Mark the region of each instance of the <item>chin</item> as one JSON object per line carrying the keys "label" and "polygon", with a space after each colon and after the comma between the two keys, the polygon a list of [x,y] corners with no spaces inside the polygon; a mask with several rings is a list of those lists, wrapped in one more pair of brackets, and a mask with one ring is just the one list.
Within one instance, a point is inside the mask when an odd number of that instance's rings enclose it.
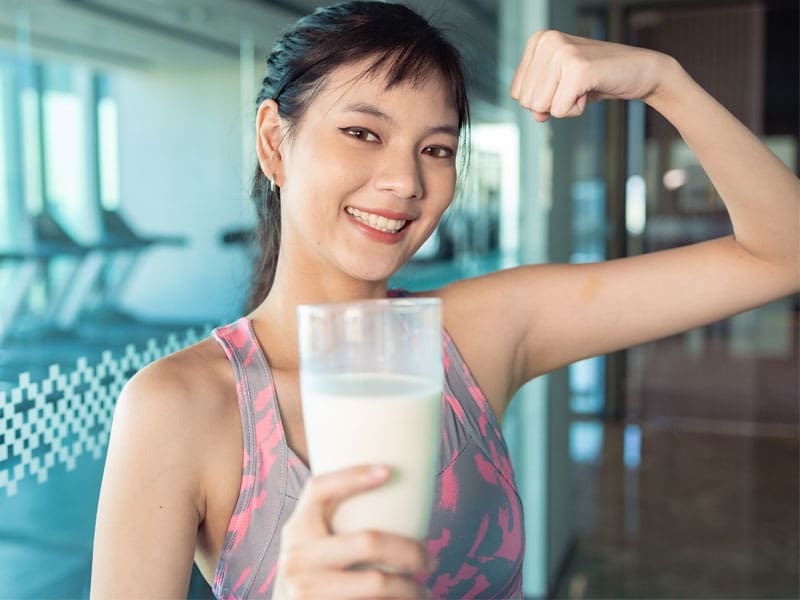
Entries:
{"label": "chin", "polygon": [[348,271],[348,274],[356,280],[373,283],[383,282],[387,280],[399,270],[404,264],[387,266],[385,268],[355,269]]}
{"label": "chin", "polygon": [[342,256],[338,263],[339,268],[343,273],[356,280],[365,282],[376,283],[388,280],[393,275],[399,270],[408,262],[408,258],[403,259],[399,255],[379,257],[384,260],[377,261],[374,254],[368,259],[368,254],[359,252],[356,255]]}

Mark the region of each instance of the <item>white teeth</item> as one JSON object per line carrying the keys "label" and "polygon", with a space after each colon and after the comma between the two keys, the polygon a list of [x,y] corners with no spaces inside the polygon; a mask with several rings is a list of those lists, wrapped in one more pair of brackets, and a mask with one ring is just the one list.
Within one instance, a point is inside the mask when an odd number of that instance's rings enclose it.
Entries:
{"label": "white teeth", "polygon": [[350,207],[346,207],[346,211],[353,216],[360,222],[369,226],[377,230],[389,233],[395,233],[404,227],[407,221],[403,220],[387,219],[385,217],[365,212],[355,208]]}

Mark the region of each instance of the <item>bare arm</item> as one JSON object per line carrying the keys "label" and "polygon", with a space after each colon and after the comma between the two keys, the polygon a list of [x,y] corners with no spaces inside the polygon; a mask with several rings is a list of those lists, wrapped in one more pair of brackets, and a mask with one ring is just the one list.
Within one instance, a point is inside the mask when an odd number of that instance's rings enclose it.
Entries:
{"label": "bare arm", "polygon": [[693,151],[722,198],[732,222],[736,241],[746,252],[764,263],[764,268],[781,270],[786,276],[784,294],[797,290],[800,262],[800,181],[750,131],[686,74],[675,60],[662,56],[663,79],[657,89],[644,100],[673,124]]}
{"label": "bare arm", "polygon": [[[569,36],[555,32],[539,32],[531,38],[512,84],[511,95],[539,121],[582,114],[587,102],[605,98],[642,99],[672,122],[698,157],[722,197],[732,219],[735,236],[680,248],[596,264],[530,266],[458,283],[443,291],[461,314],[482,314],[481,326],[465,332],[463,345],[469,346],[474,336],[487,367],[478,367],[488,389],[515,389],[532,378],[574,361],[656,339],[723,318],[796,292],[800,284],[800,183],[759,140],[688,76],[676,61],[657,52]],[[503,331],[506,323],[516,324],[516,334],[503,336],[491,335],[491,331]],[[496,395],[493,404],[497,412],[503,412],[509,397]],[[510,357],[513,368],[493,363],[493,357]],[[494,381],[502,371],[509,381]]]}
{"label": "bare arm", "polygon": [[201,517],[197,471],[201,459],[196,447],[187,390],[158,363],[148,367],[134,377],[125,387],[116,408],[98,508],[93,557],[91,598],[186,598],[196,542],[196,536]]}

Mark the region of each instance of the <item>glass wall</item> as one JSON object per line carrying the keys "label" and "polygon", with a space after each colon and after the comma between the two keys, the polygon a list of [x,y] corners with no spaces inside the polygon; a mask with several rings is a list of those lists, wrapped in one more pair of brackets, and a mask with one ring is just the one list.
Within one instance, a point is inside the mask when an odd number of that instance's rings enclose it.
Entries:
{"label": "glass wall", "polygon": [[[571,383],[606,380],[606,396],[590,409],[574,396],[571,432],[577,536],[574,552],[558,585],[556,597],[787,597],[797,595],[798,445],[798,299],[796,295],[752,311],[608,357],[604,373],[594,378],[580,363],[571,367]],[[798,173],[798,137],[797,106],[797,3],[771,2],[689,2],[659,3],[625,2],[603,7],[575,4],[578,22],[597,24],[592,36],[660,50],[674,56],[693,77],[757,135],[793,172]],[[680,246],[733,233],[720,196],[677,131],[667,121],[638,101],[622,106],[606,103],[603,141],[593,145],[589,155],[604,162],[601,177],[606,196],[606,226],[625,235],[607,238],[607,256],[628,256]]]}

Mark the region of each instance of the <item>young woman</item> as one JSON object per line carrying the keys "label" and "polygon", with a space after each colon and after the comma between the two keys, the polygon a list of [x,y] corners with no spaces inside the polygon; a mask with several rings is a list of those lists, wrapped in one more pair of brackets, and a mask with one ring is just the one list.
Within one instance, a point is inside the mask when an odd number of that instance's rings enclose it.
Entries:
{"label": "young woman", "polygon": [[[98,511],[92,586],[94,598],[185,596],[193,559],[220,598],[521,597],[522,510],[499,424],[514,392],[532,378],[577,360],[631,346],[723,318],[798,290],[798,180],[745,128],[691,79],[674,60],[659,53],[547,31],[532,34],[509,92],[537,120],[580,115],[588,102],[604,98],[642,99],[674,124],[702,163],[727,206],[736,235],[673,250],[598,264],[526,266],[459,282],[424,294],[443,299],[447,372],[435,507],[426,543],[374,531],[332,536],[327,522],[338,501],[386,482],[387,469],[371,464],[317,477],[310,476],[299,394],[296,319],[297,304],[388,297],[387,279],[409,260],[434,229],[455,194],[458,138],[469,118],[465,82],[459,55],[437,30],[409,9],[394,4],[354,2],[320,10],[301,20],[276,46],[269,60],[256,118],[259,169],[253,191],[265,250],[255,278],[253,310],[237,322],[216,330],[214,337],[146,367],[127,384],[117,406]],[[350,568],[362,564],[389,564],[396,572]]]}

